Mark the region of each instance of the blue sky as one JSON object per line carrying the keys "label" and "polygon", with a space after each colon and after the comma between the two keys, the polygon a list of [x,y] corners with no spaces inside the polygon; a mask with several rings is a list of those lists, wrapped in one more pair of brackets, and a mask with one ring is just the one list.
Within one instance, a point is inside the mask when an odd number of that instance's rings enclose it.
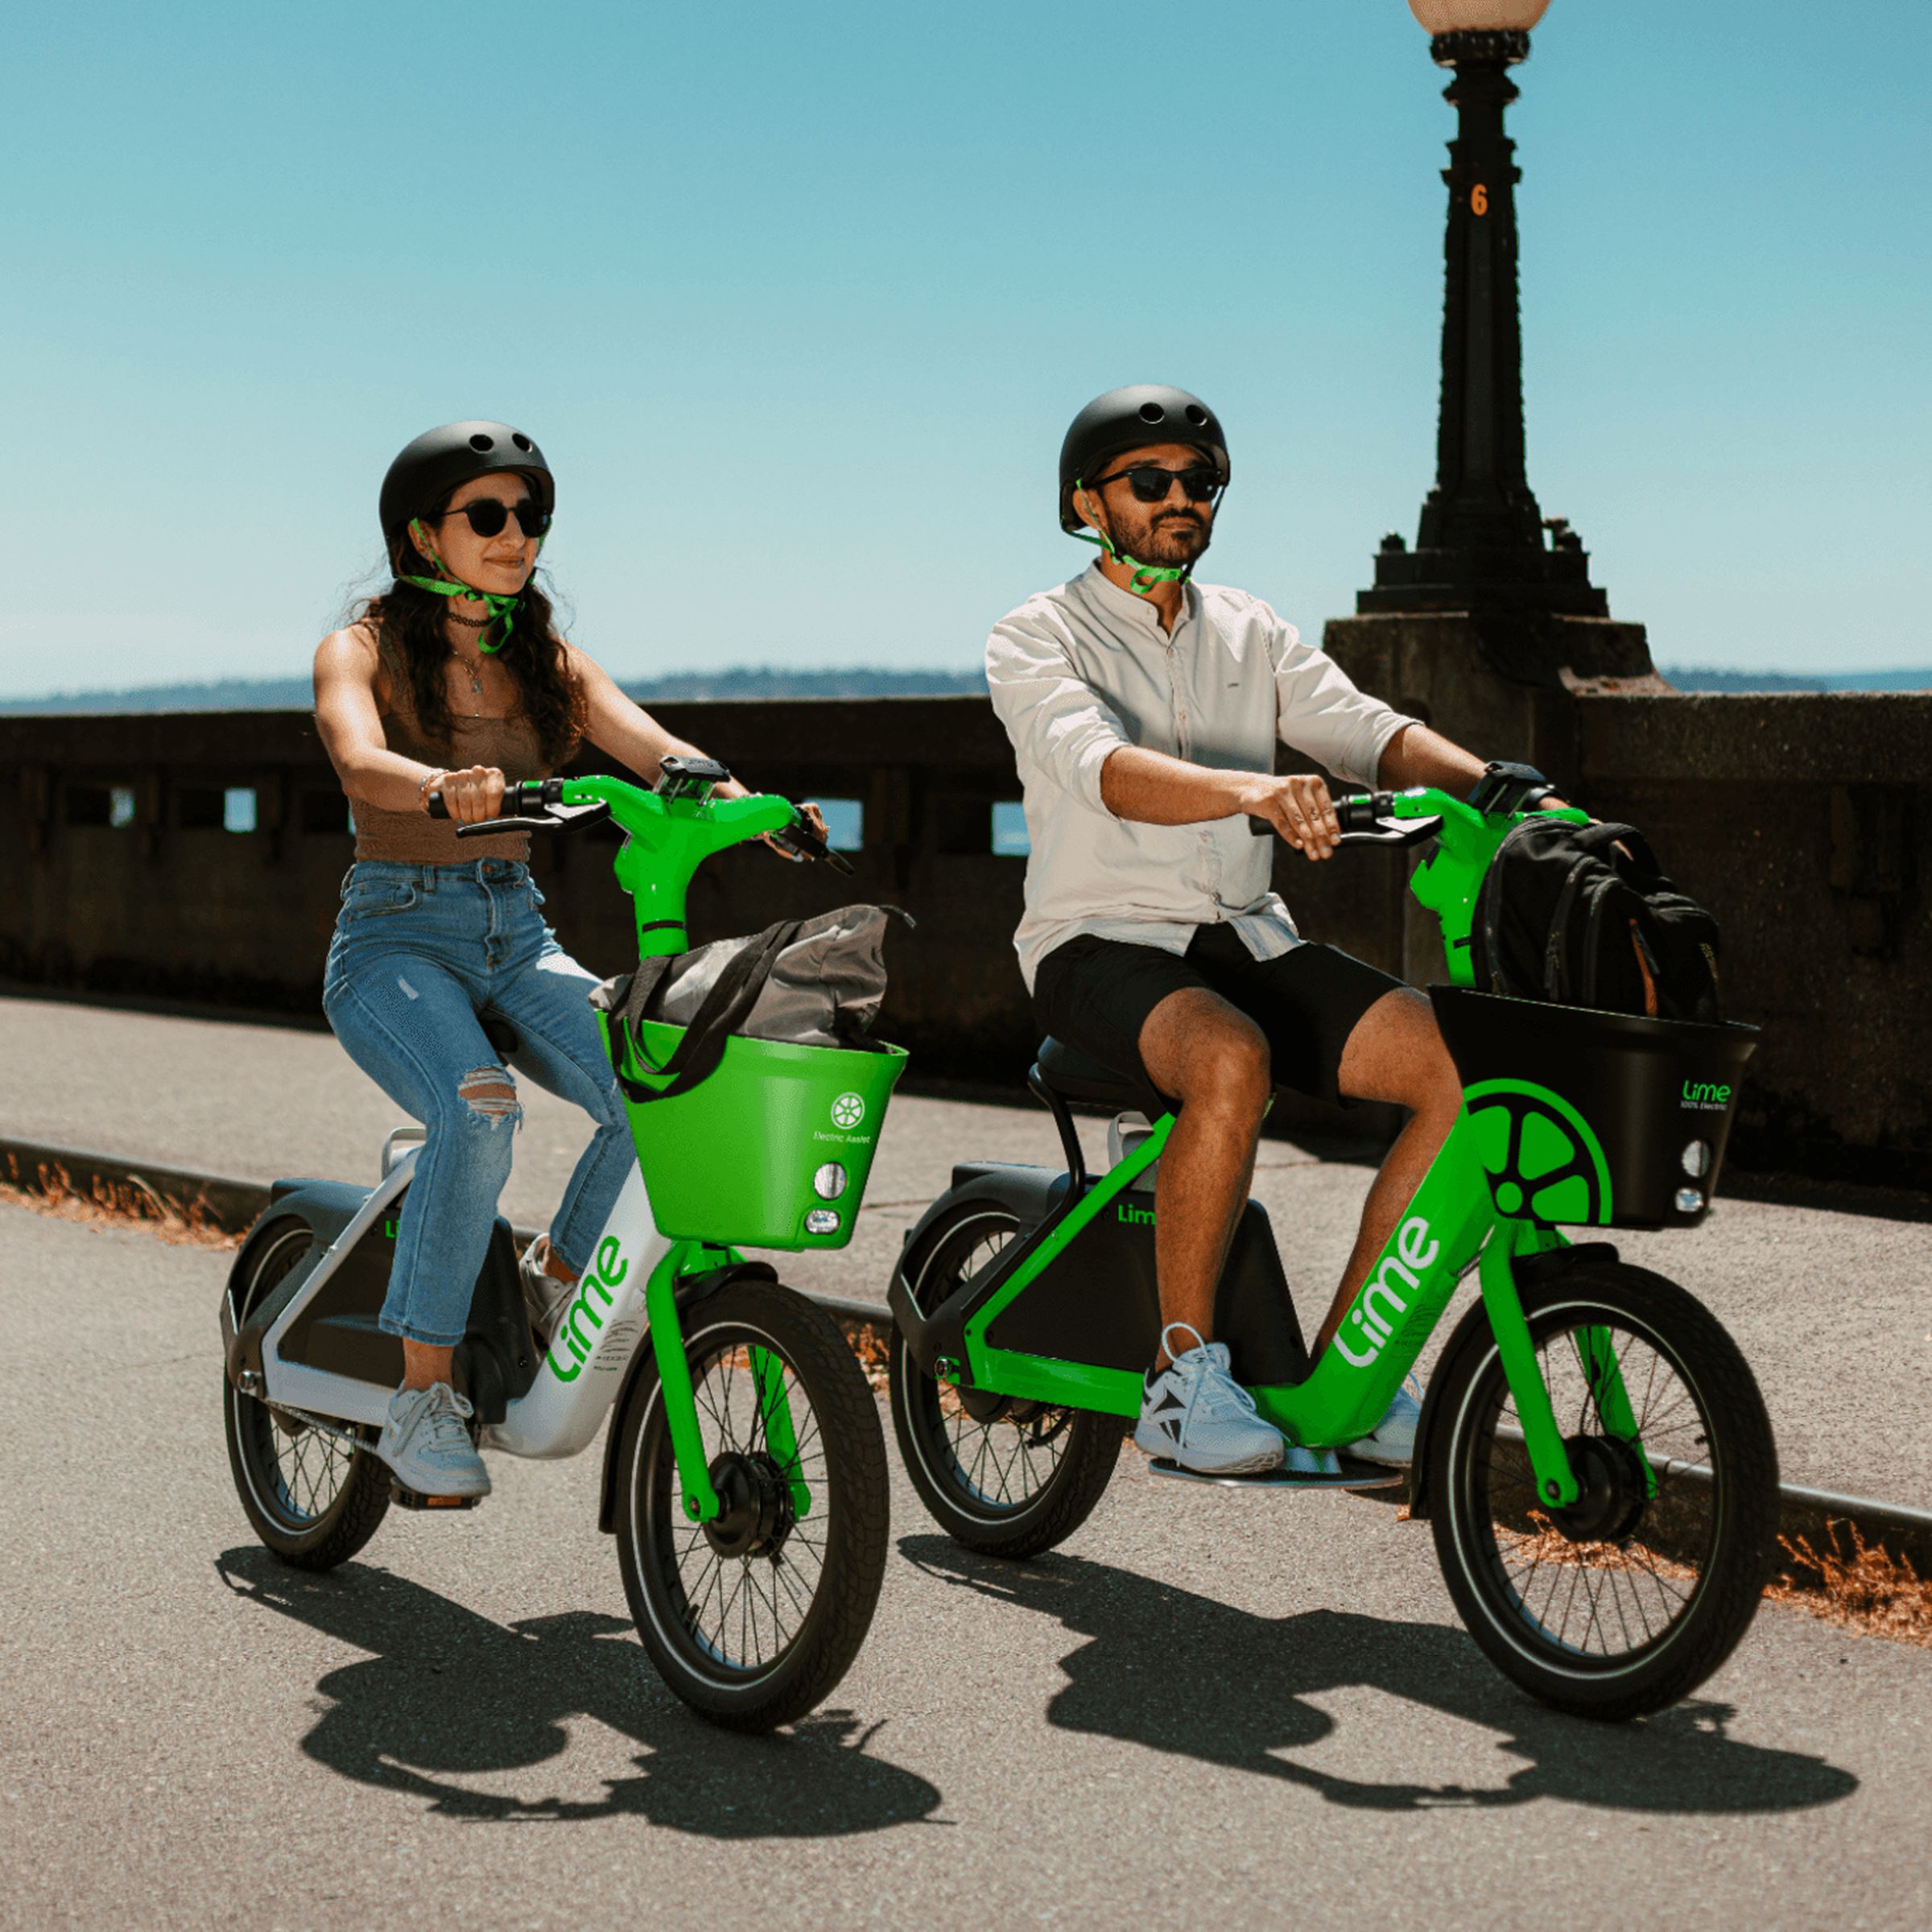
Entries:
{"label": "blue sky", "polygon": [[[551,564],[583,644],[621,675],[746,662],[970,667],[997,616],[1085,561],[1053,518],[1056,446],[1075,409],[1114,382],[1168,379],[1206,394],[1230,427],[1236,479],[1206,575],[1263,594],[1310,634],[1352,606],[1382,530],[1413,528],[1433,463],[1446,106],[1424,38],[1399,0],[1224,0],[1216,7],[867,5],[196,5],[23,12],[8,35],[0,228],[9,297],[0,312],[22,543],[1,610],[0,695],[300,671],[378,551],[374,497],[394,450],[436,421],[494,415],[536,434],[561,476]],[[1932,6],[1868,0],[1837,23],[1785,0],[1556,0],[1517,79],[1530,477],[1544,507],[1579,527],[1616,615],[1647,622],[1660,661],[1805,671],[1930,662]]]}

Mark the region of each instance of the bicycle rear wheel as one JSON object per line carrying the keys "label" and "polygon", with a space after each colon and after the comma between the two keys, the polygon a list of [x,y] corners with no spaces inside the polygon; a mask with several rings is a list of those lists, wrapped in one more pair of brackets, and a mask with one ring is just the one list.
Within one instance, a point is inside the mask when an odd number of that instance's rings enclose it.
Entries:
{"label": "bicycle rear wheel", "polygon": [[[926,1375],[895,1327],[889,1357],[889,1378],[894,1430],[906,1468],[922,1501],[942,1529],[960,1545],[984,1554],[1018,1559],[1058,1545],[1078,1530],[1096,1507],[1116,1468],[1125,1422],[1116,1417],[1001,1397]],[[1018,1220],[997,1203],[971,1202],[937,1226],[905,1263],[914,1306],[928,1314],[965,1281],[989,1266],[1018,1232]]]}
{"label": "bicycle rear wheel", "polygon": [[1777,1457],[1770,1424],[1752,1373],[1728,1335],[1703,1307],[1677,1285],[1640,1268],[1612,1262],[1580,1267],[1522,1297],[1536,1356],[1583,1493],[1560,1509],[1540,1499],[1500,1356],[1480,1305],[1466,1320],[1480,1326],[1480,1345],[1450,1352],[1451,1381],[1436,1391],[1430,1455],[1435,1542],[1452,1599],[1477,1643],[1506,1675],[1546,1703],[1578,1715],[1621,1719],[1660,1710],[1692,1692],[1724,1662],[1750,1624],[1774,1554],[1778,1513]]}
{"label": "bicycle rear wheel", "polygon": [[702,1526],[684,1518],[662,1381],[651,1359],[627,1411],[617,1458],[617,1531],[623,1582],[642,1641],[671,1690],[700,1713],[729,1728],[760,1732],[795,1720],[823,1701],[848,1669],[866,1637],[882,1582],[888,1542],[889,1480],[876,1402],[850,1350],[829,1317],[794,1291],[766,1282],[736,1282],[698,1303],[687,1317],[685,1345],[705,1459],[724,1510]]}
{"label": "bicycle rear wheel", "polygon": [[[390,1503],[390,1474],[367,1445],[353,1448],[341,1438],[272,1410],[265,1402],[237,1389],[224,1375],[222,1392],[224,1428],[237,1496],[258,1539],[275,1554],[293,1567],[318,1571],[332,1568],[357,1554],[376,1533]],[[234,1286],[237,1317],[246,1316],[308,1253],[316,1238],[308,1224],[292,1219],[266,1232],[246,1276]],[[357,1435],[353,1425],[343,1425],[342,1435]]]}

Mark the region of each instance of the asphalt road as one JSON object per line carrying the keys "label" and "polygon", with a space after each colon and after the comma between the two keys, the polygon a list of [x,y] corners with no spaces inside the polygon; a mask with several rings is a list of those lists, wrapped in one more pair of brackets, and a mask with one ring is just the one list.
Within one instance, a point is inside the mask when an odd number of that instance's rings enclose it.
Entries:
{"label": "asphalt road", "polygon": [[493,1459],[497,1493],[472,1515],[426,1519],[394,1511],[362,1559],[322,1579],[282,1569],[253,1543],[231,1488],[220,1429],[215,1311],[227,1255],[0,1206],[0,1279],[18,1375],[0,1418],[0,1926],[277,1928],[906,1926],[980,1921],[1057,1926],[1633,1927],[1923,1927],[1932,1917],[1924,1794],[1932,1779],[1932,1656],[1770,1608],[1699,1700],[1638,1725],[1607,1729],[1546,1713],[1498,1678],[1455,1624],[1424,1529],[1360,1498],[1238,1496],[1156,1481],[1131,1455],[1097,1514],[1063,1551],[1023,1567],[966,1558],[931,1531],[902,1482],[894,1492],[894,1554],[869,1644],[830,1707],[787,1735],[750,1741],[710,1730],[663,1690],[630,1632],[612,1547],[593,1526],[593,1456],[552,1467]]}
{"label": "asphalt road", "polygon": [[[1616,1236],[1625,1257],[1674,1277],[1713,1309],[1739,1340],[1766,1392],[1785,1480],[1932,1509],[1932,1223],[1728,1199],[1694,1233]],[[0,999],[0,1133],[95,1148],[184,1167],[263,1179],[303,1173],[374,1182],[382,1138],[402,1117],[324,1031],[138,1013],[39,1000]],[[966,1158],[1059,1163],[1056,1134],[1043,1109],[895,1098],[852,1245],[838,1253],[774,1257],[784,1278],[803,1288],[881,1302],[903,1233]],[[1305,1328],[1311,1331],[1345,1263],[1372,1174],[1365,1166],[1321,1161],[1290,1142],[1265,1141],[1254,1192],[1269,1209]],[[588,1135],[581,1114],[522,1080],[525,1118],[503,1208],[520,1225],[544,1225]],[[1083,1123],[1091,1156],[1104,1148],[1104,1123]]]}

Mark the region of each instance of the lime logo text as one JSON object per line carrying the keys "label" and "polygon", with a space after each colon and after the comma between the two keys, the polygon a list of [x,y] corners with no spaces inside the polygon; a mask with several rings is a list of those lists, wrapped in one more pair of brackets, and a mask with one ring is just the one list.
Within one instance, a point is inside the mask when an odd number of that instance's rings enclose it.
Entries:
{"label": "lime logo text", "polygon": [[[1402,1224],[1377,1269],[1364,1286],[1347,1321],[1334,1339],[1334,1345],[1344,1359],[1356,1368],[1366,1368],[1375,1361],[1394,1327],[1389,1316],[1405,1313],[1410,1305],[1402,1290],[1412,1293],[1419,1286],[1421,1274],[1435,1261],[1440,1252],[1440,1242],[1430,1237],[1427,1223],[1418,1216]],[[1349,1346],[1351,1339],[1368,1342],[1366,1352],[1359,1354]]]}
{"label": "lime logo text", "polygon": [[1156,1222],[1156,1215],[1153,1210],[1123,1203],[1117,1208],[1117,1219],[1125,1224],[1153,1226]]}
{"label": "lime logo text", "polygon": [[[592,1267],[586,1271],[576,1298],[563,1318],[547,1360],[559,1381],[568,1382],[576,1378],[589,1357],[613,1299],[612,1293],[628,1272],[629,1262],[621,1259],[618,1241],[608,1236],[601,1243]],[[560,1358],[567,1348],[572,1362],[568,1370],[562,1365]],[[593,1304],[593,1296],[602,1306]]]}
{"label": "lime logo text", "polygon": [[1728,1085],[1686,1080],[1682,1084],[1682,1096],[1683,1104],[1705,1107],[1722,1107],[1729,1104],[1732,1089]]}

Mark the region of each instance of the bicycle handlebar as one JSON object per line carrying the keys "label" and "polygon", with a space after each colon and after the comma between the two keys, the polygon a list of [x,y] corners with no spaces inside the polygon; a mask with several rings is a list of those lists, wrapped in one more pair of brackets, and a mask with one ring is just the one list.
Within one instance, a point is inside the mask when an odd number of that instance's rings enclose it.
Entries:
{"label": "bicycle handlebar", "polygon": [[[460,825],[456,835],[459,839],[525,832],[564,830],[602,822],[612,816],[612,804],[605,799],[572,804],[565,803],[566,780],[553,778],[509,785],[503,797],[507,811],[495,818]],[[797,815],[791,826],[778,828],[766,834],[774,844],[804,858],[825,861],[836,871],[851,876],[855,869],[848,860],[813,832],[795,801],[786,800]],[[449,815],[446,800],[440,791],[429,794],[425,803],[429,817],[447,819]]]}

